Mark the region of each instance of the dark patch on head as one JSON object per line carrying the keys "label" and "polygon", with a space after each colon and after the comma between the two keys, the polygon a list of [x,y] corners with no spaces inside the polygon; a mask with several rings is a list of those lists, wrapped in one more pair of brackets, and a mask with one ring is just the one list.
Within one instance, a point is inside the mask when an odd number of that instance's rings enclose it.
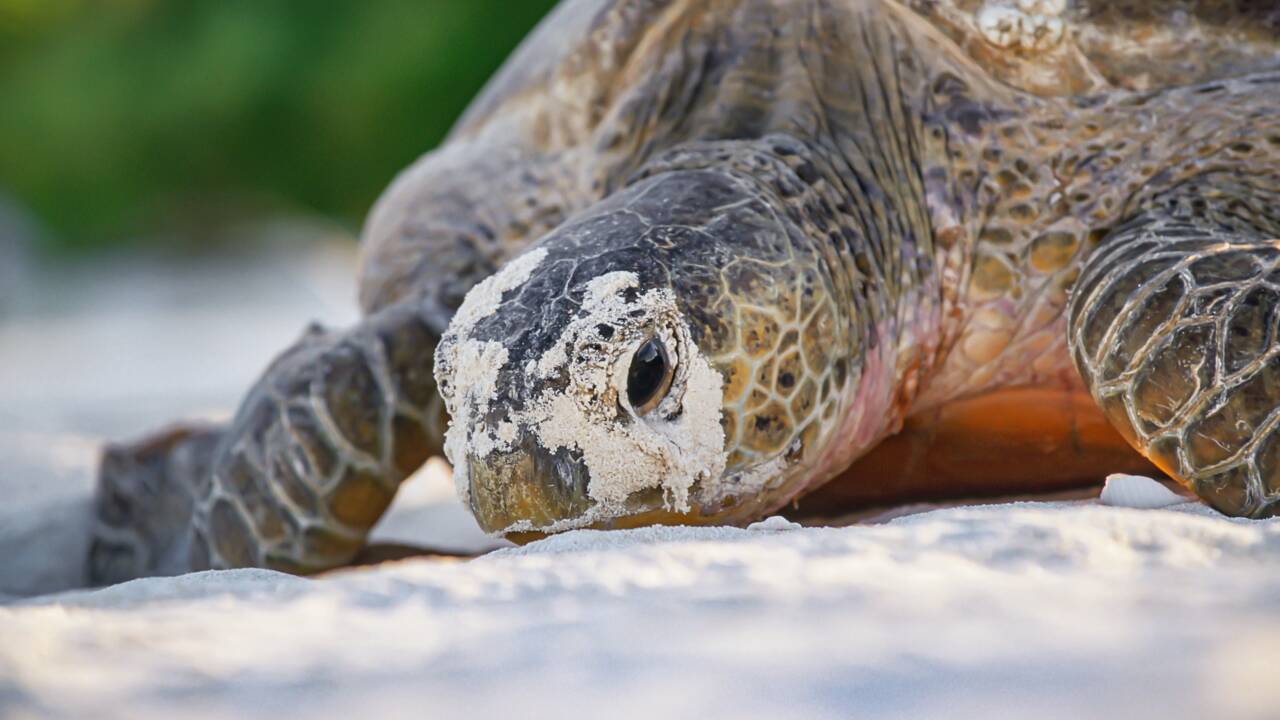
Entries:
{"label": "dark patch on head", "polygon": [[807,184],[812,185],[817,183],[821,176],[816,167],[811,162],[805,162],[795,168],[795,172],[800,179]]}
{"label": "dark patch on head", "polygon": [[734,327],[726,316],[733,311],[730,309],[726,310],[723,303],[689,302],[685,314],[689,321],[690,329],[694,342],[708,354],[715,355],[730,349],[736,342],[737,335]]}
{"label": "dark patch on head", "polygon": [[979,136],[988,125],[997,124],[1012,117],[1012,113],[996,109],[976,102],[966,97],[957,97],[946,108],[945,115],[950,125],[957,126],[971,136]]}
{"label": "dark patch on head", "polygon": [[1072,98],[1071,102],[1076,108],[1083,109],[1088,109],[1096,107],[1103,104],[1108,100],[1108,95],[1092,95],[1076,96]]}
{"label": "dark patch on head", "polygon": [[956,113],[953,118],[957,125],[970,135],[976,135],[980,134],[983,125],[984,115],[979,109],[972,107],[968,107]]}

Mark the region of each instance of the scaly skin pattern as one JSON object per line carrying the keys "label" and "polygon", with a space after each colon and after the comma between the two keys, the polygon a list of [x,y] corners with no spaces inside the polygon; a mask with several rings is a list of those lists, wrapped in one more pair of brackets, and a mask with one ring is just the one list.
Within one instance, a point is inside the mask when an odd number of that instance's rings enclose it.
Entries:
{"label": "scaly skin pattern", "polygon": [[[569,0],[536,31],[466,113],[447,142],[401,175],[370,214],[360,272],[364,322],[349,331],[311,331],[268,369],[229,427],[178,430],[108,452],[100,486],[100,527],[90,564],[98,581],[203,568],[258,565],[306,573],[350,562],[401,481],[431,453],[447,452],[461,493],[483,527],[520,539],[574,527],[625,527],[654,522],[746,522],[771,512],[836,475],[919,413],[1004,388],[1051,386],[1087,390],[1130,444],[1227,513],[1269,513],[1279,477],[1271,441],[1280,392],[1271,380],[1274,244],[1280,212],[1280,17],[1270,8],[1210,2],[1091,3],[1060,0]],[[663,347],[666,379],[652,408],[632,406],[627,367],[650,339]]]}
{"label": "scaly skin pattern", "polygon": [[1205,173],[1145,202],[1143,213],[1119,229],[1082,276],[1072,302],[1071,323],[1074,359],[1109,419],[1127,439],[1171,475],[1184,481],[1213,506],[1231,515],[1274,515],[1280,495],[1280,346],[1277,335],[1280,322],[1280,238],[1280,186],[1260,187],[1231,174]]}

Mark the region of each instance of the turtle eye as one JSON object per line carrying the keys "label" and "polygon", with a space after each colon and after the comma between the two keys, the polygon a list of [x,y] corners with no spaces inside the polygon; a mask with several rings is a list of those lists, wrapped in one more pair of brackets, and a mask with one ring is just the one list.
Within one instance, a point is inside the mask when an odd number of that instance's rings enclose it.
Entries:
{"label": "turtle eye", "polygon": [[637,349],[631,360],[627,381],[627,393],[628,401],[637,414],[643,415],[654,409],[665,396],[670,386],[672,373],[666,350],[661,341],[652,337]]}

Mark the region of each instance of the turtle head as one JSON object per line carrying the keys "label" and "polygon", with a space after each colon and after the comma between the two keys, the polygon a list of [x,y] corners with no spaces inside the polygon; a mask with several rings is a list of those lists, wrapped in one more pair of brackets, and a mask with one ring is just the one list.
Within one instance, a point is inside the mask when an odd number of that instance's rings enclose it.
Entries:
{"label": "turtle head", "polygon": [[838,320],[829,280],[820,271],[821,264],[750,188],[723,173],[703,170],[667,173],[642,181],[557,229],[468,293],[436,352],[436,375],[452,419],[445,443],[460,494],[485,530],[521,540],[568,528],[744,522],[780,506],[818,477],[820,460],[838,422],[842,388],[848,378],[846,329]]}

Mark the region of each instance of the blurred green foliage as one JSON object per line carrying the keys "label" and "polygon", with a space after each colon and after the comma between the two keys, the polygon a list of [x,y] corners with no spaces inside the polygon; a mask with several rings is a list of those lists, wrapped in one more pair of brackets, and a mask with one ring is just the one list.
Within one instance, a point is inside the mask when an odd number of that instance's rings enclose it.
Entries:
{"label": "blurred green foliage", "polygon": [[440,141],[460,112],[526,33],[556,2],[551,0],[0,0],[0,191],[12,194],[50,228],[52,250],[71,250],[116,243],[162,230],[203,243],[223,224],[259,214],[299,211],[325,213],[356,228],[369,206],[397,171]]}

